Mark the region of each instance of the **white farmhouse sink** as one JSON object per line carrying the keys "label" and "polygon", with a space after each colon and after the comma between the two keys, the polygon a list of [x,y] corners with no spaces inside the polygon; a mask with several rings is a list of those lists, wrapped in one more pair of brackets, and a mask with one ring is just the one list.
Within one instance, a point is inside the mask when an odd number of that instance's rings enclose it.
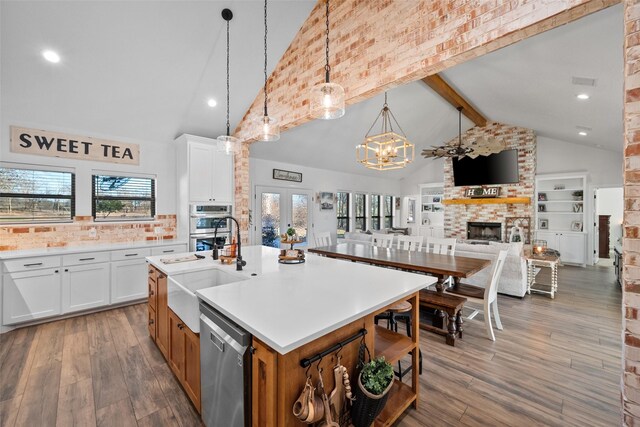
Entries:
{"label": "white farmhouse sink", "polygon": [[216,269],[210,269],[206,270],[175,274],[168,277],[167,285],[168,289],[168,305],[193,332],[199,333],[199,306],[195,291],[206,288],[218,286],[239,281],[248,280],[248,277],[236,274],[233,274]]}

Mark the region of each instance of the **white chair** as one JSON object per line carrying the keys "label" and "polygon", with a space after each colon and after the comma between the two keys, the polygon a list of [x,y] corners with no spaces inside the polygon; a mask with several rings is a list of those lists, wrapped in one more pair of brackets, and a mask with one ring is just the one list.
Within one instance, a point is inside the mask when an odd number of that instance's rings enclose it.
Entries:
{"label": "white chair", "polygon": [[391,234],[373,233],[373,245],[379,247],[388,248],[392,248],[394,235]]}
{"label": "white chair", "polygon": [[315,233],[314,237],[315,245],[316,247],[329,246],[333,243],[332,242],[330,232],[321,232],[319,233]]}
{"label": "white chair", "polygon": [[430,253],[434,253],[455,256],[456,238],[427,238],[425,245],[426,252]]}
{"label": "white chair", "polygon": [[483,312],[484,321],[488,337],[495,342],[495,337],[492,326],[491,319],[491,314],[494,317],[497,329],[502,330],[503,328],[499,315],[497,301],[497,286],[508,252],[506,249],[499,252],[495,262],[490,281],[485,288],[464,284],[457,284],[450,288],[446,289],[446,291],[456,295],[466,297],[469,303],[479,305],[484,308],[476,308],[466,319],[473,319],[479,312]]}
{"label": "white chair", "polygon": [[419,252],[422,250],[422,246],[423,236],[398,236],[398,241],[397,248],[399,249]]}

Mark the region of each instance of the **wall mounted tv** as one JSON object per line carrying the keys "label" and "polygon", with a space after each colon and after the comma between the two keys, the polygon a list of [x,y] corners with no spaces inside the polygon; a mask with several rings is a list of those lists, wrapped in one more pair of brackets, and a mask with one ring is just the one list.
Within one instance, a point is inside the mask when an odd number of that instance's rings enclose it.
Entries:
{"label": "wall mounted tv", "polygon": [[518,161],[518,149],[511,149],[487,156],[479,156],[474,159],[465,156],[461,159],[453,158],[452,161],[453,165],[454,185],[459,186],[487,185],[508,184],[515,184],[519,182]]}

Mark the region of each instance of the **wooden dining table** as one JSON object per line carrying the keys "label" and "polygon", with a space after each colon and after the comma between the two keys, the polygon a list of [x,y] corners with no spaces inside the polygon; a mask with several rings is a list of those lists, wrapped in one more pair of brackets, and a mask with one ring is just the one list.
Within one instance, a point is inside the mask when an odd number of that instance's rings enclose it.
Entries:
{"label": "wooden dining table", "polygon": [[391,267],[409,271],[425,273],[435,276],[439,279],[435,289],[441,293],[444,289],[444,281],[451,275],[456,281],[469,277],[490,265],[491,260],[425,252],[421,252],[390,248],[384,248],[366,244],[348,242],[308,249],[308,252],[319,254],[332,258],[342,259],[366,263],[379,266]]}
{"label": "wooden dining table", "polygon": [[[377,266],[390,267],[412,272],[429,274],[437,277],[436,291],[424,289],[420,293],[420,305],[429,308],[436,310],[433,325],[429,325],[421,321],[420,328],[446,336],[447,344],[454,346],[456,337],[462,337],[462,319],[461,314],[466,298],[445,293],[445,282],[450,275],[456,282],[469,277],[490,265],[491,260],[424,252],[411,251],[399,249],[379,247],[367,244],[355,243],[348,242],[308,249],[309,253],[314,253],[328,257],[366,263]],[[446,330],[444,323],[445,312],[448,318]]]}

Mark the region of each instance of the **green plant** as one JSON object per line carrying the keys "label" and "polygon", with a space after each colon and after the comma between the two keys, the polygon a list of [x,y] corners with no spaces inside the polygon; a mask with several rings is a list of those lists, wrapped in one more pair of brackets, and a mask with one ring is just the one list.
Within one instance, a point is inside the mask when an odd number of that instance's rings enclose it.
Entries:
{"label": "green plant", "polygon": [[296,232],[295,229],[290,227],[290,228],[287,229],[286,233],[288,236],[292,236],[295,235]]}
{"label": "green plant", "polygon": [[385,360],[384,356],[372,360],[364,365],[361,375],[362,384],[367,391],[375,395],[379,395],[382,394],[393,380],[394,374],[392,365]]}

